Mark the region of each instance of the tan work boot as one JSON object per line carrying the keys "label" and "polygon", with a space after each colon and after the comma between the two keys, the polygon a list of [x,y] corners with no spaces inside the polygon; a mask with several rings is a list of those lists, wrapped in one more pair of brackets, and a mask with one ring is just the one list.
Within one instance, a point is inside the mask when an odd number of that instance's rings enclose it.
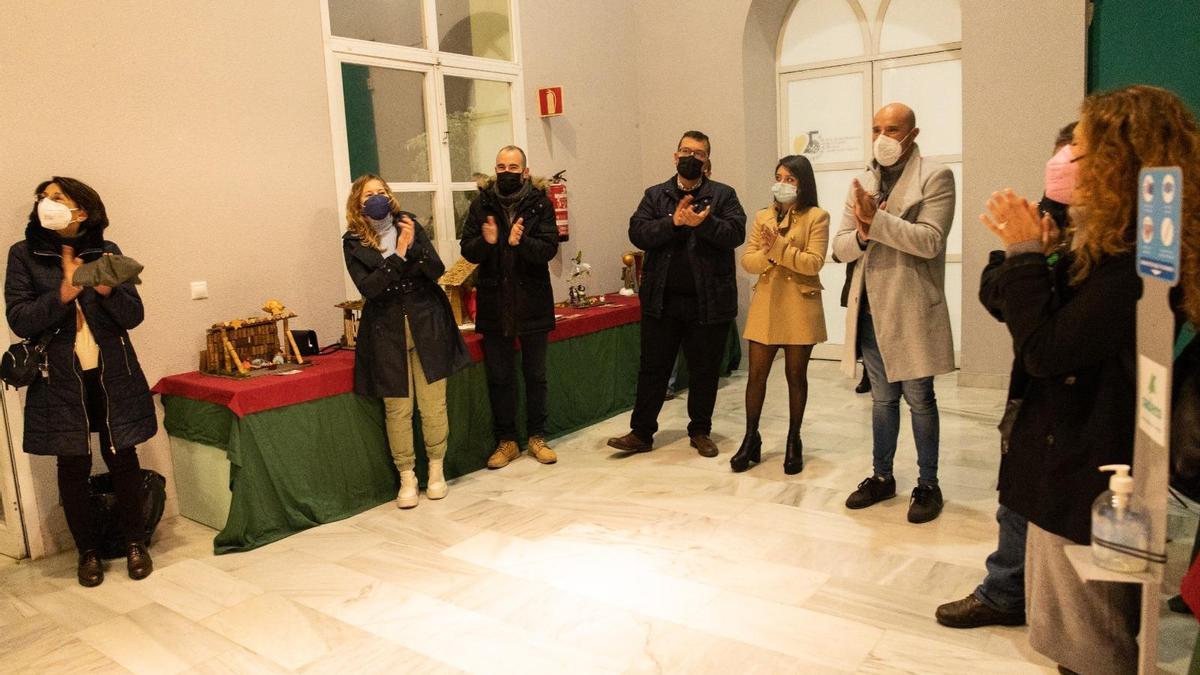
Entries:
{"label": "tan work boot", "polygon": [[528,443],[528,451],[537,461],[543,464],[554,464],[557,460],[557,456],[553,449],[548,446],[542,436],[530,436]]}
{"label": "tan work boot", "polygon": [[429,460],[429,471],[426,494],[427,498],[434,500],[442,499],[448,494],[448,487],[443,474],[443,460]]}
{"label": "tan work boot", "polygon": [[397,507],[401,509],[406,509],[415,507],[418,502],[418,485],[416,476],[414,471],[409,470],[400,472],[401,486],[396,501]]}
{"label": "tan work boot", "polygon": [[500,440],[495,450],[488,460],[487,465],[489,469],[498,469],[506,466],[520,455],[520,450],[516,442],[511,440]]}

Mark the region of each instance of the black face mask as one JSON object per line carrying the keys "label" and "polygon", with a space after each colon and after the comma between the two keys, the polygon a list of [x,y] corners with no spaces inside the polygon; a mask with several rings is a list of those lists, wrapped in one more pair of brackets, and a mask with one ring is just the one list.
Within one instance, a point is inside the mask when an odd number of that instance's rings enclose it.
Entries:
{"label": "black face mask", "polygon": [[505,172],[497,173],[496,184],[499,194],[506,196],[516,193],[522,186],[524,179],[522,173]]}
{"label": "black face mask", "polygon": [[702,174],[704,166],[704,162],[693,156],[687,157],[680,157],[677,162],[677,173],[683,178],[690,181],[698,179]]}
{"label": "black face mask", "polygon": [[1037,206],[1040,213],[1050,215],[1059,229],[1064,232],[1069,225],[1068,214],[1068,205],[1052,200],[1043,195],[1043,197]]}

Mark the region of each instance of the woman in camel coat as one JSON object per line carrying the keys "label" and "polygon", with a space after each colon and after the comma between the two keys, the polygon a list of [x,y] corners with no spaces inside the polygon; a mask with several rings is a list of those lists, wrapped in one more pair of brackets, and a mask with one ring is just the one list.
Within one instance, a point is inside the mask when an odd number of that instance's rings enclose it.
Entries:
{"label": "woman in camel coat", "polygon": [[746,391],[746,435],[739,450],[730,461],[734,472],[744,471],[761,458],[761,439],[758,428],[768,375],[779,348],[783,347],[789,394],[789,427],[785,448],[784,470],[789,475],[803,470],[802,442],[799,434],[807,401],[807,369],[813,346],[827,339],[821,296],[822,288],[818,275],[825,259],[828,245],[829,214],[818,207],[815,181],[810,163],[804,156],[794,155],[782,158],[776,166],[773,204],[757,213],[741,262],[745,270],[760,277],[754,288],[744,334],[749,343],[749,378]]}

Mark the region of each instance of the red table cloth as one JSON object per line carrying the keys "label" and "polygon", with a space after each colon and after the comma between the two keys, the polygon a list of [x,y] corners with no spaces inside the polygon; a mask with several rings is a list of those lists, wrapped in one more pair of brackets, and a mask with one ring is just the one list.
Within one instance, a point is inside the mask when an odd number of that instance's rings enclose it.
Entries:
{"label": "red table cloth", "polygon": [[[308,357],[315,364],[291,375],[265,375],[248,379],[238,379],[206,375],[196,371],[164,377],[152,388],[153,393],[166,396],[176,396],[209,402],[226,407],[239,417],[271,409],[347,393],[353,390],[354,351],[344,350],[324,356]],[[612,305],[580,309],[555,307],[559,317],[555,330],[550,333],[549,341],[556,342],[640,321],[640,304],[638,298],[613,294],[606,296],[606,303]],[[481,336],[472,332],[463,335],[474,362],[483,361]]]}

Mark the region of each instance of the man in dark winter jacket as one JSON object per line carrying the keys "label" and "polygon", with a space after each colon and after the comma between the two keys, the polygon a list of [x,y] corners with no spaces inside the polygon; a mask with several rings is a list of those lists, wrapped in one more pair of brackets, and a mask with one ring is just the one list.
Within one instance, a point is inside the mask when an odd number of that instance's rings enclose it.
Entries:
{"label": "man in dark winter jacket", "polygon": [[478,197],[472,202],[463,229],[460,252],[468,261],[478,264],[476,331],[482,335],[486,369],[497,447],[487,462],[490,469],[502,468],[520,455],[516,424],[516,340],[520,340],[521,364],[526,390],[528,450],[541,464],[555,463],[556,454],[544,441],[546,417],[546,356],[549,332],[556,326],[548,263],[559,249],[554,209],[543,187],[530,180],[525,152],[517,146],[505,146],[497,155],[495,178],[481,183]]}
{"label": "man in dark winter jacket", "polygon": [[688,431],[692,446],[704,457],[714,457],[719,453],[709,434],[721,364],[730,324],[738,312],[734,250],[744,242],[746,216],[733,188],[709,179],[705,174],[711,150],[709,138],[698,130],[685,132],[675,151],[676,174],[663,183],[648,188],[629,225],[630,242],[646,252],[641,290],[641,360],[630,434],[608,440],[609,446],[626,453],[651,451],[653,436],[658,428],[657,419],[675,360],[681,346],[689,368]]}

